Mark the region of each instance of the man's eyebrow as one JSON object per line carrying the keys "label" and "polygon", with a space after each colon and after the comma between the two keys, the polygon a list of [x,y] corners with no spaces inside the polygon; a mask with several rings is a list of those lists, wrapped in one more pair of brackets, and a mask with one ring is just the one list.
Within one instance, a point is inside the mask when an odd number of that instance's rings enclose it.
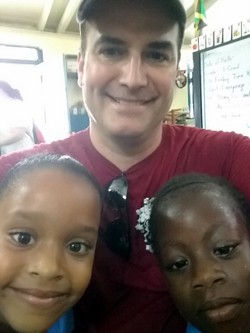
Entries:
{"label": "man's eyebrow", "polygon": [[150,43],[146,46],[149,48],[161,50],[168,50],[173,48],[173,46],[171,42],[167,41],[155,41]]}
{"label": "man's eyebrow", "polygon": [[120,39],[116,37],[114,37],[107,35],[102,35],[97,41],[97,45],[105,43],[116,45],[123,46],[121,45],[125,45],[125,42]]}

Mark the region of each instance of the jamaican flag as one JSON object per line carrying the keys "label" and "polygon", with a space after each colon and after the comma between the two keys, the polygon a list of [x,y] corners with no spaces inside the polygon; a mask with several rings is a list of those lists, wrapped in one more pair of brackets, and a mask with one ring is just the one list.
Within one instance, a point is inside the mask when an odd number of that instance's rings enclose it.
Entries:
{"label": "jamaican flag", "polygon": [[196,0],[195,3],[195,9],[194,26],[195,30],[197,31],[201,30],[207,25],[206,20],[205,6],[204,3],[205,0]]}

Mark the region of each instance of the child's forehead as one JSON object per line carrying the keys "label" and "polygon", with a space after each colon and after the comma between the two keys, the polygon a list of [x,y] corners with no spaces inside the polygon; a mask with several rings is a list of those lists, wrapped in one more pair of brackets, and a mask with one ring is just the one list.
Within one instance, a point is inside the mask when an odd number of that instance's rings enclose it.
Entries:
{"label": "child's forehead", "polygon": [[199,193],[186,195],[183,201],[183,197],[176,198],[167,205],[166,210],[164,208],[157,221],[158,236],[165,242],[169,242],[172,244],[181,244],[185,243],[187,246],[191,246],[196,243],[209,243],[213,240],[223,237],[236,237],[243,232],[245,234],[248,229],[245,218],[237,208],[232,206],[227,198],[213,196],[213,191],[203,192],[201,196]]}
{"label": "child's forehead", "polygon": [[48,167],[44,166],[40,166],[33,169],[21,171],[14,175],[14,177],[10,180],[9,185],[2,192],[12,192],[18,190],[24,186],[28,186],[30,190],[32,189],[36,191],[46,191],[46,189],[56,188],[56,186],[65,187],[65,188],[71,184],[75,186],[80,187],[90,186],[90,183],[85,176],[72,171],[72,170],[56,166],[52,166]]}
{"label": "child's forehead", "polygon": [[[30,169],[24,170],[17,174],[16,179],[25,182],[25,181],[29,181],[33,179],[48,178],[52,178],[56,176],[54,175],[61,176],[69,177],[73,178],[77,177],[78,178],[86,179],[88,177],[81,176],[77,173],[70,169],[59,166],[52,165],[50,166],[39,166]],[[59,176],[54,179],[58,181]]]}
{"label": "child's forehead", "polygon": [[[165,207],[163,202],[162,211],[163,222],[166,218],[166,224],[168,228],[181,224],[182,224],[182,231],[187,226],[192,223],[192,227],[195,229],[203,226],[208,228],[213,224],[217,223],[226,226],[233,223],[234,225],[243,223],[247,225],[246,217],[241,210],[239,205],[235,198],[231,195],[217,187],[205,188],[198,188],[189,192],[186,188],[182,193],[178,192],[167,201]],[[169,223],[170,220],[174,223]]]}
{"label": "child's forehead", "polygon": [[171,196],[165,201],[162,202],[162,208],[163,218],[166,217],[167,219],[176,220],[183,219],[183,217],[196,220],[200,224],[204,221],[213,218],[217,217],[226,223],[228,217],[236,216],[239,211],[238,207],[234,199],[219,189],[215,187],[207,188],[206,187],[202,188],[198,187],[191,190],[186,188],[180,191],[178,191]]}
{"label": "child's forehead", "polygon": [[196,203],[200,201],[207,201],[208,204],[213,204],[217,202],[218,206],[222,202],[225,204],[230,204],[234,200],[231,194],[227,191],[214,184],[197,184],[199,185],[190,186],[181,188],[169,195],[169,200],[174,204],[180,204],[185,205],[190,202],[195,202]]}
{"label": "child's forehead", "polygon": [[89,180],[87,176],[72,172],[71,170],[55,167],[50,168],[46,168],[34,169],[34,170],[17,175],[13,182],[8,185],[2,193],[1,198],[3,203],[7,201],[11,204],[32,205],[40,204],[39,202],[48,203],[63,202],[73,206],[73,201],[78,203],[89,202],[93,202],[96,204],[100,202],[98,192],[94,185]]}

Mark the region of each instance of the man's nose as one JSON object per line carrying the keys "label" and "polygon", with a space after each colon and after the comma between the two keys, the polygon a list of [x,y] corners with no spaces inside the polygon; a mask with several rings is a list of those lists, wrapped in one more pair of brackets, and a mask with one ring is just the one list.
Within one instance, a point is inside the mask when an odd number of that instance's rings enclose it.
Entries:
{"label": "man's nose", "polygon": [[28,273],[34,276],[36,276],[44,280],[48,280],[61,279],[64,277],[64,264],[63,266],[64,257],[62,253],[54,246],[44,246],[43,248],[37,249],[33,255],[29,257],[29,263],[27,264],[28,268]]}
{"label": "man's nose", "polygon": [[148,82],[146,70],[146,64],[144,64],[142,60],[140,55],[134,54],[129,56],[125,63],[121,65],[121,69],[120,84],[126,86],[131,90],[136,90],[147,85]]}
{"label": "man's nose", "polygon": [[212,288],[216,285],[225,283],[226,279],[226,274],[220,264],[220,263],[215,260],[201,260],[203,261],[198,264],[196,264],[196,266],[193,270],[193,279],[192,284],[194,289],[198,290],[202,288]]}

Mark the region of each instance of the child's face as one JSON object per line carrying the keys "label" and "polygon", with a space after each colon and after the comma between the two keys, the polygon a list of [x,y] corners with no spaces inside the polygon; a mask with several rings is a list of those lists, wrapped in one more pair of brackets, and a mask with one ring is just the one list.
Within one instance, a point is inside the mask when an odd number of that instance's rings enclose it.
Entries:
{"label": "child's face", "polygon": [[89,282],[91,275],[98,230],[100,218],[100,200],[97,192],[87,180],[70,172],[54,168],[33,171],[20,180],[19,184],[12,190],[6,192],[0,200],[0,321],[8,324],[18,332],[44,332],[53,324],[62,313],[76,303],[85,290]]}
{"label": "child's face", "polygon": [[241,217],[233,210],[231,202],[214,190],[206,190],[208,191],[187,193],[171,200],[169,204],[170,208],[166,209],[164,216],[157,221],[157,234],[158,244],[157,249],[168,286],[175,303],[184,317],[194,324],[204,332],[228,333],[233,332],[247,332],[243,328],[249,327],[250,323],[250,252],[249,233]]}

